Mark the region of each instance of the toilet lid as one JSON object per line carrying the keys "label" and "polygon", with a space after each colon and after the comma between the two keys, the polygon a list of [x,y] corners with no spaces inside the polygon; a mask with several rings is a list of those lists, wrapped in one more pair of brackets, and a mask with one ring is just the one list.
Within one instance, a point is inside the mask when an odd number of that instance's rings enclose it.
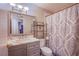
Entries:
{"label": "toilet lid", "polygon": [[51,55],[52,53],[51,49],[47,47],[42,47],[41,50],[44,55]]}

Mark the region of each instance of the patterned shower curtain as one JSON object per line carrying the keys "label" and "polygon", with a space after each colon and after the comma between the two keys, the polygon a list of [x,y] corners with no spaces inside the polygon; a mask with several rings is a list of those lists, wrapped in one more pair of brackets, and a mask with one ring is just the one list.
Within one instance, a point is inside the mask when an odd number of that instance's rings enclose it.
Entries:
{"label": "patterned shower curtain", "polygon": [[74,5],[76,6],[73,6],[62,11],[56,13],[50,16],[46,17],[47,25],[47,31],[49,39],[49,46],[52,50],[55,55],[64,56],[78,55],[79,54],[78,50],[79,52],[79,46],[78,48],[79,42],[79,31],[78,33],[79,25],[79,21],[78,16],[79,12],[78,9],[79,11],[78,5]]}

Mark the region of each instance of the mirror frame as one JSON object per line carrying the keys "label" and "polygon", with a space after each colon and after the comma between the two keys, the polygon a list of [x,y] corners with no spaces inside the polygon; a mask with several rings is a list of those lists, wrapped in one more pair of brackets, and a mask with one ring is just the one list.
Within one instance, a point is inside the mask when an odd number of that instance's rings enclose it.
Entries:
{"label": "mirror frame", "polygon": [[11,22],[12,18],[11,20],[11,14],[14,13],[20,15],[28,16],[33,17],[34,17],[34,18],[36,22],[36,17],[34,16],[23,14],[10,11],[8,13],[8,35],[11,36],[18,36],[31,35],[32,33],[32,32],[28,34],[27,33],[25,34],[17,34],[19,35],[12,34]]}

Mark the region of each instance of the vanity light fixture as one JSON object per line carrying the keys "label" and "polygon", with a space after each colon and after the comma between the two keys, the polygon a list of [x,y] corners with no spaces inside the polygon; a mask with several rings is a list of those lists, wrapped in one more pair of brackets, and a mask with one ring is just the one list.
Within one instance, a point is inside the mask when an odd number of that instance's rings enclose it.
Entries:
{"label": "vanity light fixture", "polygon": [[25,7],[19,4],[10,3],[11,8],[12,6],[12,11],[19,13],[27,14],[25,13],[30,9],[27,7]]}
{"label": "vanity light fixture", "polygon": [[14,7],[15,6],[17,5],[13,3],[10,3],[10,5]]}
{"label": "vanity light fixture", "polygon": [[17,5],[18,8],[21,9],[24,7],[21,5]]}
{"label": "vanity light fixture", "polygon": [[10,3],[11,6],[15,8],[16,7],[23,10],[24,11],[28,11],[30,9],[28,7],[24,7],[21,5],[17,5],[13,3]]}
{"label": "vanity light fixture", "polygon": [[24,11],[28,11],[30,9],[28,7],[24,7],[23,9]]}

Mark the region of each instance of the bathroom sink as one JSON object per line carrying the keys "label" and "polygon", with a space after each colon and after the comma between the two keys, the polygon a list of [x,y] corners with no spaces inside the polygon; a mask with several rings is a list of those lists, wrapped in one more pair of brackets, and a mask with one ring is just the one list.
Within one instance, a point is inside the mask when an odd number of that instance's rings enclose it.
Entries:
{"label": "bathroom sink", "polygon": [[10,46],[23,44],[25,43],[29,43],[37,41],[39,41],[39,39],[33,38],[25,38],[27,39],[15,40],[9,40],[7,44],[8,45]]}

